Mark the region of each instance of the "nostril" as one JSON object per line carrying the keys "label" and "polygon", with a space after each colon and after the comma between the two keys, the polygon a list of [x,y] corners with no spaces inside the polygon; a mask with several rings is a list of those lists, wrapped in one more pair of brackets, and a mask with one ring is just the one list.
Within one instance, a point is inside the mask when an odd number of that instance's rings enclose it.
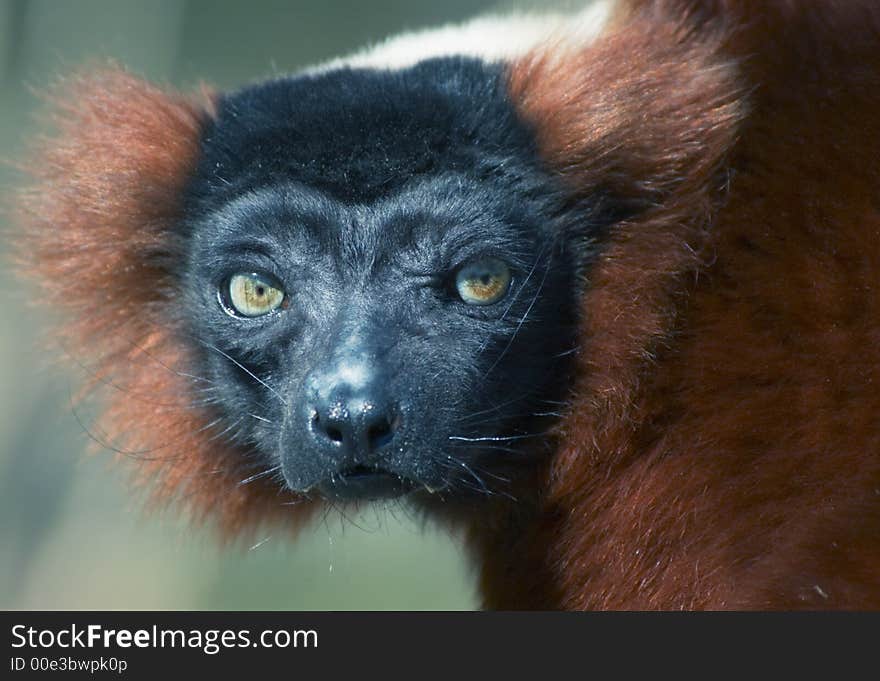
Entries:
{"label": "nostril", "polygon": [[368,430],[368,441],[372,449],[378,449],[390,443],[394,436],[392,425],[387,418],[383,418],[370,426]]}
{"label": "nostril", "polygon": [[337,444],[341,443],[345,440],[343,431],[338,427],[329,422],[325,419],[322,419],[319,413],[315,412],[312,417],[312,428],[313,432],[325,434],[328,439]]}

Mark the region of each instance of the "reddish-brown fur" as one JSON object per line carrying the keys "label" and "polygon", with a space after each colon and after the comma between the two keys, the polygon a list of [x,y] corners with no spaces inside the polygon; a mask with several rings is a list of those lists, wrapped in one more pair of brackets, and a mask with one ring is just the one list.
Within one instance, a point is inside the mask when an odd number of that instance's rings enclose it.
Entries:
{"label": "reddish-brown fur", "polygon": [[191,99],[167,93],[117,69],[109,69],[69,79],[53,97],[56,136],[43,141],[27,168],[35,181],[22,195],[20,216],[23,238],[17,253],[27,276],[42,288],[48,301],[69,314],[59,336],[76,361],[88,365],[94,384],[107,387],[106,411],[92,429],[96,438],[138,462],[139,477],[148,481],[158,500],[171,496],[183,498],[197,517],[209,514],[233,531],[269,513],[280,515],[282,503],[299,501],[260,480],[244,485],[238,483],[249,476],[246,457],[221,443],[216,431],[192,401],[202,385],[186,372],[186,345],[168,312],[176,290],[164,269],[144,264],[182,257],[170,228],[179,217],[183,187],[197,159],[201,126],[213,107],[209,95]]}
{"label": "reddish-brown fur", "polygon": [[[866,0],[800,2],[781,0],[632,0],[601,39],[585,48],[553,44],[516,62],[510,68],[511,95],[535,130],[544,158],[574,193],[588,198],[598,189],[642,207],[639,217],[617,225],[592,271],[583,306],[583,345],[579,379],[558,430],[559,448],[519,506],[498,505],[464,521],[482,566],[484,602],[496,608],[880,608],[880,131],[880,10]],[[26,204],[26,262],[59,304],[75,314],[70,332],[80,350],[100,351],[99,377],[125,386],[111,401],[103,428],[122,437],[127,448],[151,451],[142,471],[159,480],[159,491],[181,493],[234,528],[280,507],[272,485],[237,485],[244,476],[238,455],[219,443],[186,400],[193,380],[174,372],[185,350],[160,310],[173,289],[162,271],[146,271],[140,261],[144,251],[176,256],[167,228],[177,215],[179,191],[195,161],[199,126],[210,108],[166,94],[116,71],[79,83],[62,100],[61,130],[33,165],[37,181]]]}
{"label": "reddish-brown fur", "polygon": [[[584,304],[584,349],[580,386],[562,428],[564,444],[550,466],[540,507],[499,554],[496,542],[482,537],[487,604],[498,607],[600,608],[879,608],[880,604],[880,313],[877,294],[880,289],[880,8],[869,2],[732,2],[642,2],[609,36],[550,71],[542,54],[532,55],[515,66],[511,78],[526,117],[535,123],[548,161],[585,195],[603,182],[608,164],[632,164],[631,182],[653,181],[659,166],[678,163],[664,197],[641,219],[619,226],[594,272]],[[558,123],[555,112],[562,98],[585,113],[582,123]],[[615,95],[632,68],[651,74],[644,88]],[[723,100],[744,96],[741,123]],[[610,123],[594,128],[596,106]],[[678,34],[689,47],[670,48]],[[655,160],[644,163],[642,143]]]}

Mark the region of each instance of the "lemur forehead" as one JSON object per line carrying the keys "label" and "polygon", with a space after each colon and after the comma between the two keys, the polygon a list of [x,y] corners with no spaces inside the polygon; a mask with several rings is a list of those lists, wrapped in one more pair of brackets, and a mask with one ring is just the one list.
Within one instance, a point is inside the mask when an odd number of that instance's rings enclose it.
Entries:
{"label": "lemur forehead", "polygon": [[345,204],[331,194],[299,182],[286,182],[256,188],[217,206],[205,219],[212,236],[222,235],[233,240],[243,238],[247,243],[266,238],[268,243],[284,240],[283,235],[298,237],[316,236],[326,240],[327,236],[375,233],[380,241],[375,246],[379,250],[392,234],[405,234],[407,241],[436,244],[438,239],[462,240],[476,230],[483,240],[491,240],[492,234],[488,226],[501,220],[503,211],[498,209],[499,199],[476,183],[454,174],[441,174],[427,178],[414,178],[410,184],[372,203]]}
{"label": "lemur forehead", "polygon": [[319,74],[293,76],[259,84],[226,95],[219,101],[217,114],[203,138],[203,152],[194,186],[194,195],[224,200],[262,186],[291,181],[311,186],[346,203],[367,203],[392,194],[415,178],[449,172],[516,174],[517,167],[538,165],[533,136],[507,95],[503,67],[467,57],[427,59],[410,68],[396,71],[346,68]]}

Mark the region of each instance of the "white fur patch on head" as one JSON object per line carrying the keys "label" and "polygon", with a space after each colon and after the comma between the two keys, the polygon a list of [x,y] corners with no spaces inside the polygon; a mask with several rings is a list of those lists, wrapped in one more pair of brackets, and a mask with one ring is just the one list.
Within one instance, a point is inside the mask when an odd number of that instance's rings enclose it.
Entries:
{"label": "white fur patch on head", "polygon": [[458,55],[479,58],[489,62],[508,61],[524,54],[541,44],[550,41],[575,41],[581,44],[588,43],[596,38],[607,24],[612,12],[614,0],[593,0],[582,10],[573,14],[555,13],[526,13],[480,17],[461,24],[455,24],[394,36],[376,45],[347,57],[335,59],[306,70],[306,73],[320,73],[345,67],[387,69],[406,68],[426,59]]}

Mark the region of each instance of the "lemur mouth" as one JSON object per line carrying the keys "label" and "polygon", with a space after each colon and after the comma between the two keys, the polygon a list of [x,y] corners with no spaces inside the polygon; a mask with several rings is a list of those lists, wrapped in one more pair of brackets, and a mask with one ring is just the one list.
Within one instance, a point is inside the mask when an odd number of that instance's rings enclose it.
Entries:
{"label": "lemur mouth", "polygon": [[360,465],[356,465],[339,472],[319,486],[322,493],[329,498],[345,501],[391,499],[399,496],[414,488],[414,483],[406,478],[379,467]]}

